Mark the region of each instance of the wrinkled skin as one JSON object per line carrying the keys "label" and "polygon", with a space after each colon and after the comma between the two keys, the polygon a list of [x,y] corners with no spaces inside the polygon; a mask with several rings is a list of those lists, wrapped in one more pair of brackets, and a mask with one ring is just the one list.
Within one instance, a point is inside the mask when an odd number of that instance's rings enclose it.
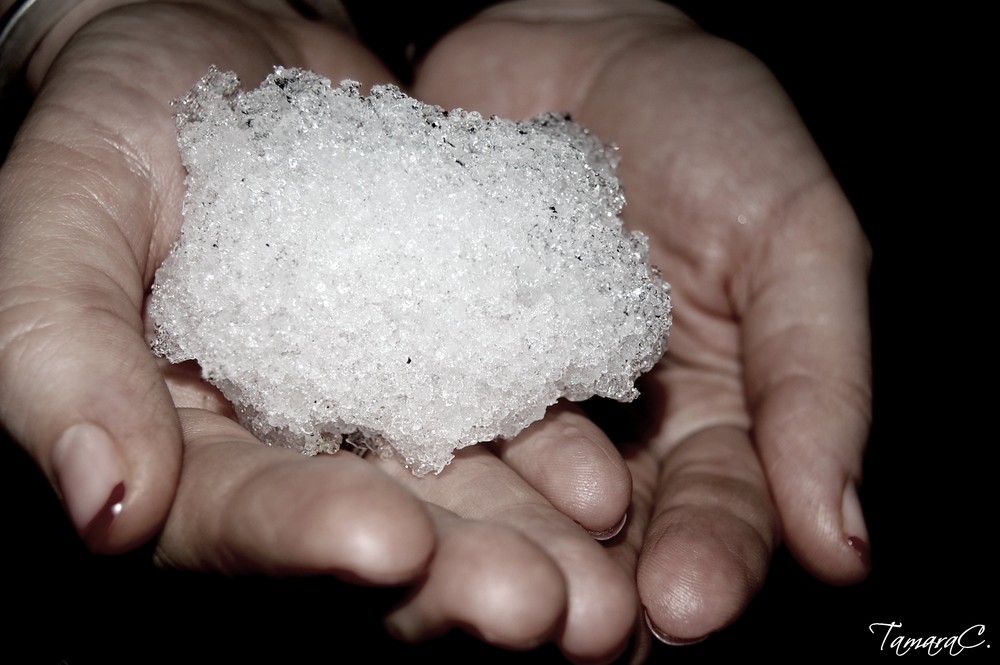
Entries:
{"label": "wrinkled skin", "polygon": [[[411,93],[428,102],[512,117],[566,110],[603,140],[620,146],[626,223],[650,235],[653,259],[673,286],[674,324],[667,359],[641,381],[641,401],[599,416],[615,443],[577,407],[561,406],[510,443],[466,449],[439,477],[416,479],[394,462],[339,455],[311,459],[260,445],[232,420],[229,406],[187,366],[171,367],[151,356],[144,337],[143,304],[150,282],[179,230],[183,182],[170,105],[214,64],[254,86],[278,63],[371,84],[393,80],[374,56],[337,28],[304,21],[272,2],[267,15],[237,3],[144,4],[110,11],[81,27],[70,22],[44,44],[29,72],[39,95],[0,174],[0,420],[48,475],[85,542],[96,552],[122,552],[156,536],[159,564],[187,569],[278,574],[323,573],[373,584],[413,583],[413,592],[386,620],[401,639],[420,640],[458,625],[493,644],[520,649],[553,640],[571,661],[608,661],[621,653],[644,618],[663,640],[695,641],[732,623],[763,583],[771,555],[782,538],[806,569],[829,583],[855,583],[867,574],[865,526],[855,492],[871,413],[866,293],[869,248],[847,202],[791,105],[767,70],[744,51],[705,34],[679,13],[657,2],[537,0],[498,4],[444,37],[422,62]],[[620,535],[601,544],[592,534],[613,534],[627,511],[628,519]]]}

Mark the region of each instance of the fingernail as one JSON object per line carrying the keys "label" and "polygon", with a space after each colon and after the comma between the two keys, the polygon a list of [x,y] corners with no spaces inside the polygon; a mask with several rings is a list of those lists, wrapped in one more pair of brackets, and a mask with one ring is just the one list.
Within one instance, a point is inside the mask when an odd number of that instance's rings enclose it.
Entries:
{"label": "fingernail", "polygon": [[104,429],[89,423],[81,423],[66,430],[53,447],[52,461],[57,483],[70,517],[77,531],[92,550],[102,544],[115,517],[120,513],[125,492],[124,475],[115,444]]}
{"label": "fingernail", "polygon": [[865,540],[853,536],[848,538],[848,543],[856,552],[867,570],[871,570],[871,562],[870,547]]}
{"label": "fingernail", "polygon": [[849,482],[845,488],[842,503],[842,515],[844,532],[847,536],[847,543],[858,555],[866,569],[871,569],[871,560],[868,533],[855,483]]}
{"label": "fingernail", "polygon": [[607,530],[598,532],[590,531],[589,532],[594,539],[600,541],[608,540],[618,535],[624,527],[627,521],[627,512],[621,519],[619,523],[613,527]]}
{"label": "fingernail", "polygon": [[661,642],[670,646],[687,646],[699,643],[706,639],[708,635],[695,638],[680,638],[674,637],[663,632],[656,627],[651,620],[647,612],[644,609],[644,615],[647,626],[654,637]]}

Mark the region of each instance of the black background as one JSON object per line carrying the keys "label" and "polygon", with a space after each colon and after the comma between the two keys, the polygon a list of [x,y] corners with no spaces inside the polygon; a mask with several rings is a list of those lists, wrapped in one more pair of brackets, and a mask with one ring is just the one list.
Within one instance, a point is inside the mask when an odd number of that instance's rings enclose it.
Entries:
{"label": "black background", "polygon": [[[715,655],[782,655],[800,658],[859,656],[895,658],[867,628],[873,622],[902,622],[900,633],[912,636],[953,635],[975,624],[987,625],[986,642],[997,641],[996,577],[989,533],[996,530],[995,492],[988,490],[996,436],[987,400],[995,397],[993,353],[973,316],[990,305],[990,262],[978,258],[977,248],[989,237],[979,230],[997,217],[977,205],[986,186],[972,171],[967,155],[991,156],[996,133],[975,121],[980,88],[989,87],[989,77],[973,76],[978,64],[974,17],[951,14],[922,15],[864,3],[752,3],[684,2],[679,4],[709,30],[740,43],[762,58],[786,86],[853,204],[876,250],[871,281],[875,374],[875,417],[861,493],[870,530],[874,569],[866,583],[834,589],[812,579],[782,550],[776,556],[766,588],[737,623],[699,645],[677,649],[657,646],[653,661],[687,662]],[[379,617],[401,596],[394,589],[359,589],[328,579],[234,579],[159,571],[149,565],[149,550],[117,558],[90,557],[82,548],[43,478],[15,445],[0,441],[0,514],[4,527],[0,600],[7,611],[1,633],[6,648],[23,654],[10,662],[46,663],[183,662],[271,662],[264,654],[271,648],[284,655],[278,662],[311,663],[429,656],[462,663],[476,659],[559,662],[555,649],[511,655],[458,635],[417,647],[398,646],[379,629]],[[452,15],[444,9],[431,15],[408,9],[413,15],[366,32],[391,58],[403,52],[402,32],[419,28],[418,45],[432,41],[438,22]],[[984,645],[957,658],[979,660],[991,654]],[[357,647],[354,657],[342,654],[347,645]]]}

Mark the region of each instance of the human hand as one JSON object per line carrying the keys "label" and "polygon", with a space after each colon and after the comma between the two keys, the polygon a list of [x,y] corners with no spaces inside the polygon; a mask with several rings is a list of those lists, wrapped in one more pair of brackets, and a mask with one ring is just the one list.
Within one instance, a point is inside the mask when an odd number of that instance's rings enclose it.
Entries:
{"label": "human hand", "polygon": [[630,489],[628,471],[604,434],[571,408],[557,411],[513,442],[463,453],[440,478],[416,481],[394,463],[381,464],[389,473],[348,454],[310,460],[290,451],[261,446],[230,418],[229,406],[188,367],[155,361],[145,341],[142,305],[153,275],[179,231],[184,172],[178,157],[170,105],[214,64],[256,83],[277,63],[309,68],[335,80],[388,81],[391,77],[356,41],[329,26],[303,20],[279,4],[258,2],[271,13],[253,11],[249,3],[140,4],[108,12],[78,30],[78,17],[54,30],[28,71],[39,95],[0,173],[0,421],[36,460],[60,494],[72,522],[93,550],[120,553],[157,535],[159,563],[177,568],[277,574],[330,573],[368,583],[395,584],[421,579],[421,587],[389,620],[403,638],[459,624],[497,645],[524,648],[551,639],[575,659],[607,659],[624,647],[637,607],[633,581],[586,532],[612,532],[626,511]]}
{"label": "human hand", "polygon": [[665,641],[681,643],[700,639],[736,620],[764,581],[771,555],[782,538],[804,567],[823,580],[836,584],[860,581],[868,571],[868,536],[856,492],[870,419],[870,356],[866,288],[870,250],[850,207],[791,104],[767,69],[743,50],[705,34],[680,13],[656,1],[521,1],[499,3],[439,41],[419,67],[414,92],[424,101],[509,117],[527,117],[543,111],[566,111],[603,140],[620,146],[620,174],[628,201],[623,218],[650,236],[652,259],[673,287],[674,323],[666,360],[639,383],[644,395],[633,408],[614,411],[616,423],[640,418],[625,448],[635,485],[631,520],[610,554],[636,571],[640,599],[651,627]]}
{"label": "human hand", "polygon": [[[181,431],[167,386],[143,336],[142,305],[154,272],[179,231],[184,172],[178,157],[169,100],[187,90],[212,61],[252,77],[262,77],[276,61],[301,59],[298,50],[320,36],[314,24],[296,20],[292,11],[265,16],[240,5],[209,4],[178,7],[138,6],[107,14],[81,30],[49,68],[57,48],[45,42],[28,71],[40,93],[3,168],[2,235],[0,417],[12,435],[29,450],[61,494],[74,525],[95,551],[123,551],[149,539],[162,525],[172,501],[181,459]],[[353,41],[331,29],[321,36],[333,45],[315,57],[336,53],[338,60],[305,63],[369,79],[387,76],[376,61]],[[66,40],[77,25],[59,24],[47,39]],[[287,32],[268,34],[274,26]]]}

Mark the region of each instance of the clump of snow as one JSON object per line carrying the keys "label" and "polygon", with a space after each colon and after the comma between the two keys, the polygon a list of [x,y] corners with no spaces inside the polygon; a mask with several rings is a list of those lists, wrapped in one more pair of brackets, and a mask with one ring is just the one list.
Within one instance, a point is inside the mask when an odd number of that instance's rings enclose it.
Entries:
{"label": "clump of snow", "polygon": [[579,401],[595,395],[626,401],[638,396],[633,381],[662,357],[671,321],[669,287],[648,263],[646,236],[625,229],[619,216],[625,201],[615,172],[616,153],[566,117],[547,114],[521,123],[422,104],[392,86],[376,87],[366,96],[349,80],[333,88],[329,81],[304,70],[277,68],[256,91],[240,92],[235,75],[213,70],[177,105],[179,144],[188,175],[182,235],[157,274],[149,306],[156,330],[153,351],[174,362],[197,359],[205,376],[233,403],[242,422],[264,441],[309,452],[333,452],[346,443],[395,454],[418,475],[442,470],[458,448],[519,433],[561,397]]}

